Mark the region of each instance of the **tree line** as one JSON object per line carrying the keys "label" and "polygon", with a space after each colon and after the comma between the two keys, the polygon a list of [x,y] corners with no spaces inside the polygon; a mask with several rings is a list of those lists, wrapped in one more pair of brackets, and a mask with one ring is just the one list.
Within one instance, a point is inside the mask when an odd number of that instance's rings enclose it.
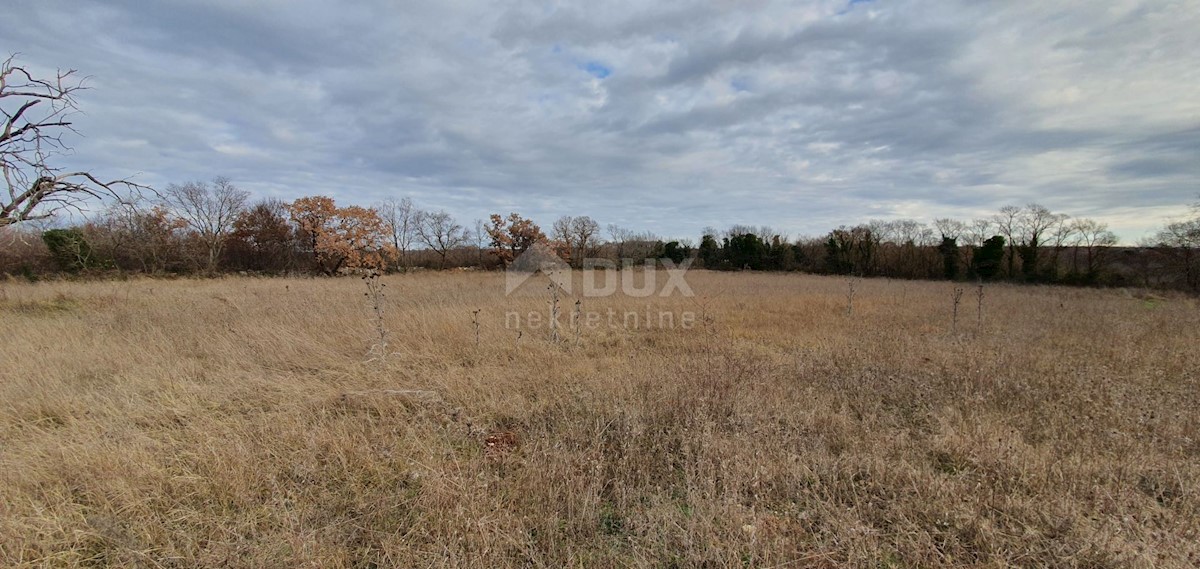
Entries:
{"label": "tree line", "polygon": [[495,215],[466,226],[445,211],[419,209],[410,198],[392,199],[369,207],[339,204],[327,196],[307,196],[288,203],[274,198],[256,201],[226,178],[219,177],[211,181],[168,185],[156,198],[116,202],[83,223],[42,231],[16,224],[0,229],[0,273],[33,276],[61,273],[216,274],[234,272],[271,274],[300,273],[335,275],[364,269],[394,271],[471,267],[488,269],[506,266],[531,246],[542,242],[574,266],[601,255],[640,261],[665,257],[684,262],[686,249],[677,242],[663,243],[656,236],[609,226],[610,241],[602,239],[600,226],[588,216],[564,216],[553,223],[548,236],[537,223],[518,214]]}
{"label": "tree line", "polygon": [[1200,290],[1200,203],[1193,210],[1194,218],[1167,223],[1152,239],[1133,247],[1117,247],[1117,238],[1104,223],[1054,212],[1037,204],[1001,208],[995,215],[966,221],[944,218],[928,224],[915,220],[873,220],[859,225],[838,227],[821,236],[793,238],[771,228],[737,225],[724,230],[705,228],[698,241],[663,239],[651,232],[610,225],[604,228],[589,216],[563,216],[552,223],[547,233],[533,220],[516,213],[499,214],[465,225],[445,211],[420,209],[407,197],[368,206],[342,205],[325,196],[306,196],[287,203],[273,198],[251,202],[249,193],[220,177],[210,181],[169,185],[157,199],[114,204],[85,223],[33,233],[27,228],[6,227],[0,262],[0,272],[36,277],[52,273],[217,274],[235,272],[262,274],[302,273],[332,275],[364,269],[395,271],[472,267],[486,269],[503,268],[535,244],[544,244],[573,267],[583,267],[589,260],[604,259],[609,267],[663,260],[711,270],[802,271],[813,273],[917,279],[990,280],[1088,285],[1135,285]]}
{"label": "tree line", "polygon": [[1193,206],[1191,219],[1169,222],[1153,236],[1135,246],[1117,247],[1118,237],[1103,223],[1087,218],[1075,218],[1034,203],[1023,206],[1004,206],[994,215],[965,221],[942,217],[929,225],[913,219],[873,220],[859,225],[839,227],[820,237],[791,240],[767,227],[760,228],[737,226],[723,232],[706,229],[698,249],[698,258],[705,267],[714,269],[797,270],[815,273],[917,279],[973,280],[1084,285],[1127,285],[1200,290],[1200,202]]}

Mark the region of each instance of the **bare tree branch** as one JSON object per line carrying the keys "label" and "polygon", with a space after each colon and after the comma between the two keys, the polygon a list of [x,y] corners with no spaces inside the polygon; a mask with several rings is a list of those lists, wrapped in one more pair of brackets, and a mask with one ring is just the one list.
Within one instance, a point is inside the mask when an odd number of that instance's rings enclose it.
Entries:
{"label": "bare tree branch", "polygon": [[[64,172],[48,162],[51,157],[71,150],[62,137],[65,132],[74,132],[67,116],[78,110],[72,94],[85,88],[81,81],[74,78],[75,70],[60,71],[50,80],[36,78],[25,68],[17,64],[15,53],[0,63],[0,111],[5,116],[0,130],[0,168],[7,190],[6,195],[0,196],[0,228],[20,222],[49,218],[62,209],[82,209],[84,200],[114,198],[120,201],[127,196],[151,188],[125,179],[102,181],[87,171]],[[4,99],[15,98],[20,102],[5,108]]]}

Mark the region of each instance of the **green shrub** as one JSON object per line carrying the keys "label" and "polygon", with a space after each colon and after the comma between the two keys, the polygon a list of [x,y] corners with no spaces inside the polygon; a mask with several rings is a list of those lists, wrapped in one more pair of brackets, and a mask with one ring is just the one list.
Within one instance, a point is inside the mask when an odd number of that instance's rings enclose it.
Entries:
{"label": "green shrub", "polygon": [[82,232],[74,227],[69,229],[54,229],[46,231],[42,234],[42,238],[56,264],[60,270],[73,273],[91,267],[93,264],[91,248]]}

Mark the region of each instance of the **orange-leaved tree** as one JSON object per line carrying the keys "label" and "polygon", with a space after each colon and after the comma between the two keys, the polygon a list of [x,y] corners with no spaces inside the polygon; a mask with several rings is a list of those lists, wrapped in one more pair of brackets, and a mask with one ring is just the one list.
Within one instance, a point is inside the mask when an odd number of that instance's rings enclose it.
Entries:
{"label": "orange-leaved tree", "polygon": [[490,238],[492,251],[499,259],[506,266],[535,243],[546,241],[546,237],[538,225],[528,218],[522,218],[518,213],[511,213],[506,219],[498,214],[491,214],[490,219],[491,225],[485,229]]}
{"label": "orange-leaved tree", "polygon": [[384,223],[375,209],[357,206],[337,207],[333,199],[325,196],[314,196],[297,199],[289,208],[292,220],[296,223],[301,242],[314,259],[317,269],[328,275],[336,274],[340,269],[375,268],[382,268],[385,243]]}

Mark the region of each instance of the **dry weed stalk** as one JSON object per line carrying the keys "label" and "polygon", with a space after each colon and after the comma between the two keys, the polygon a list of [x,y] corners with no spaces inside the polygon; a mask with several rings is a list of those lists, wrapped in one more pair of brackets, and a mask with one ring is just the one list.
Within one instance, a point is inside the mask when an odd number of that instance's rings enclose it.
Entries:
{"label": "dry weed stalk", "polygon": [[387,286],[380,281],[380,274],[373,270],[363,275],[362,279],[365,283],[367,290],[364,294],[368,299],[373,315],[373,323],[377,338],[368,351],[370,357],[367,361],[386,360],[388,353],[390,332],[385,323],[384,304],[386,297],[383,289]]}
{"label": "dry weed stalk", "polygon": [[982,329],[983,314],[984,286],[981,280],[977,285],[976,291],[977,303],[977,331]]}
{"label": "dry weed stalk", "polygon": [[572,317],[575,335],[574,343],[578,346],[581,341],[582,317],[582,300],[579,299],[575,301],[574,313]]}
{"label": "dry weed stalk", "polygon": [[952,314],[952,334],[957,334],[957,324],[959,308],[964,291],[963,287],[956,286],[953,290],[952,295],[952,301],[953,305]]}
{"label": "dry weed stalk", "polygon": [[472,312],[472,322],[474,330],[474,334],[475,344],[477,348],[480,344],[480,323],[478,317],[482,309],[477,309]]}
{"label": "dry weed stalk", "polygon": [[559,319],[560,313],[559,302],[560,298],[557,283],[552,281],[548,287],[551,295],[551,302],[550,321],[549,325],[551,333],[551,342],[557,344],[559,341]]}
{"label": "dry weed stalk", "polygon": [[[711,305],[714,299],[713,297],[702,297],[702,301],[694,298],[689,299],[692,303],[700,308],[700,312],[698,320],[703,331],[703,335],[707,349],[704,350],[705,358],[711,361],[717,351],[715,324],[716,319],[711,310]],[[719,296],[725,292],[723,291],[716,296]]]}

